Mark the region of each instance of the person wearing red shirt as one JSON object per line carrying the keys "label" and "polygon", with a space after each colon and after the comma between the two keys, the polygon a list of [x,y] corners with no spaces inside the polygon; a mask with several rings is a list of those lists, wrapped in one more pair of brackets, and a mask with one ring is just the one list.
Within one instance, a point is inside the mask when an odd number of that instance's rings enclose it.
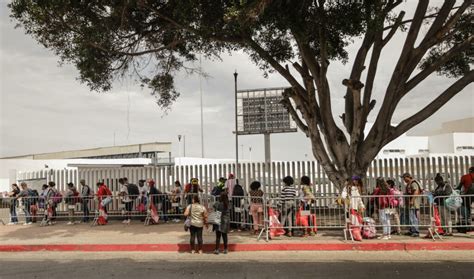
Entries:
{"label": "person wearing red shirt", "polygon": [[461,214],[463,219],[467,225],[471,224],[472,217],[471,216],[471,206],[472,202],[474,199],[474,188],[473,184],[474,180],[474,167],[470,167],[469,169],[469,173],[464,175],[461,177],[460,182],[457,188],[456,189],[461,191],[462,196],[463,195],[469,195],[463,197],[463,203],[461,207]]}

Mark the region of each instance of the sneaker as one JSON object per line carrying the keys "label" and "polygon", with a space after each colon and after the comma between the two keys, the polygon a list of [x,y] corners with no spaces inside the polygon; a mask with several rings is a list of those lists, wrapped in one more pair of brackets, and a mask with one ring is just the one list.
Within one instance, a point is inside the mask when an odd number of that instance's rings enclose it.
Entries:
{"label": "sneaker", "polygon": [[25,223],[23,224],[25,225],[32,225],[32,222],[27,222]]}
{"label": "sneaker", "polygon": [[200,250],[199,249],[198,254],[203,254],[203,252],[204,251]]}
{"label": "sneaker", "polygon": [[191,250],[191,254],[195,254],[195,250]]}
{"label": "sneaker", "polygon": [[70,221],[66,224],[69,225],[73,225],[74,223]]}
{"label": "sneaker", "polygon": [[228,249],[224,249],[223,254],[227,254],[228,253]]}
{"label": "sneaker", "polygon": [[216,251],[215,249],[213,253],[216,255],[217,255],[219,254],[219,250],[217,248]]}
{"label": "sneaker", "polygon": [[125,224],[129,221],[127,220],[123,220],[123,222],[121,223]]}
{"label": "sneaker", "polygon": [[419,233],[413,233],[412,232],[411,237],[419,237]]}

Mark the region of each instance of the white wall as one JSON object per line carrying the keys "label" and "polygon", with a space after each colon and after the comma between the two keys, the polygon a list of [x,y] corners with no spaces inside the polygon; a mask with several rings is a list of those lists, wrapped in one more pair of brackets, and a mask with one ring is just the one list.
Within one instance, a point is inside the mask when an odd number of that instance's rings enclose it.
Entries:
{"label": "white wall", "polygon": [[429,137],[429,145],[430,153],[454,153],[455,151],[453,143],[453,134],[440,134],[438,135],[434,135]]}

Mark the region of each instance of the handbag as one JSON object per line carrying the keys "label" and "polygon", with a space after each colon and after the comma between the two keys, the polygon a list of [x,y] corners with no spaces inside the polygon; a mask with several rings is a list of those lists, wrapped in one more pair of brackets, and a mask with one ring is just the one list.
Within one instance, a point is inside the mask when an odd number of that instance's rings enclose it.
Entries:
{"label": "handbag", "polygon": [[219,225],[221,224],[221,219],[222,213],[223,212],[215,210],[217,211],[210,212],[208,216],[209,223]]}
{"label": "handbag", "polygon": [[105,207],[112,202],[112,197],[108,196],[106,198],[101,201],[101,205],[104,207]]}
{"label": "handbag", "polygon": [[190,210],[189,214],[186,219],[184,223],[184,230],[187,232],[191,226],[191,222],[192,208],[192,203],[190,206]]}

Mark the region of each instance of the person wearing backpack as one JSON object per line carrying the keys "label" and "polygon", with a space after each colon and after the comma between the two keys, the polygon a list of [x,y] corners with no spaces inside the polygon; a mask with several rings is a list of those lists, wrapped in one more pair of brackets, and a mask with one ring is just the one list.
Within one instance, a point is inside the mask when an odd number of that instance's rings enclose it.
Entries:
{"label": "person wearing backpack", "polygon": [[54,224],[56,219],[57,213],[56,209],[58,204],[62,201],[62,196],[57,189],[55,189],[56,184],[52,181],[51,180],[48,184],[48,188],[46,196],[46,198],[48,206],[46,212],[48,222],[46,222],[50,225]]}
{"label": "person wearing backpack", "polygon": [[23,203],[23,209],[25,216],[25,221],[24,225],[30,225],[32,224],[32,220],[30,211],[31,203],[31,197],[30,190],[28,187],[26,182],[21,182],[20,186],[21,190],[17,198],[21,198]]}
{"label": "person wearing backpack", "polygon": [[119,196],[121,197],[121,201],[124,205],[125,209],[125,218],[122,223],[125,224],[130,224],[131,220],[131,214],[133,207],[133,201],[131,198],[128,185],[126,178],[120,178],[119,180],[119,184],[123,185],[121,186]]}
{"label": "person wearing backpack", "polygon": [[437,203],[436,206],[437,206],[441,221],[441,226],[444,232],[444,235],[448,235],[451,230],[449,226],[450,217],[451,217],[449,209],[445,205],[445,200],[452,192],[451,186],[446,182],[445,183],[444,179],[439,172],[434,179],[437,186],[435,190],[432,192],[434,199]]}
{"label": "person wearing backpack", "polygon": [[36,223],[37,221],[38,204],[39,198],[39,194],[37,190],[35,189],[29,189],[29,194],[31,198],[30,211],[32,218],[32,223]]}
{"label": "person wearing backpack", "polygon": [[419,213],[421,205],[421,195],[423,191],[419,182],[414,179],[410,173],[404,173],[401,177],[406,184],[406,193],[409,197],[408,200],[408,204],[404,205],[408,207],[409,215],[409,220],[410,224],[409,231],[406,235],[414,237],[419,237]]}
{"label": "person wearing backpack", "polygon": [[224,191],[224,187],[226,182],[226,179],[224,177],[220,177],[218,182],[216,186],[215,186],[211,192],[211,195],[217,198],[220,197],[221,193]]}
{"label": "person wearing backpack", "polygon": [[464,222],[468,227],[472,223],[471,211],[471,205],[474,200],[474,166],[469,167],[469,172],[461,177],[459,185],[456,189],[460,191],[461,195],[470,195],[463,197],[463,202],[461,208],[461,215]]}
{"label": "person wearing backpack", "polygon": [[378,199],[378,208],[379,220],[381,221],[383,228],[383,235],[379,239],[387,240],[392,238],[391,237],[390,211],[390,190],[384,178],[379,177],[375,180],[377,185],[376,190],[373,195],[375,196],[374,198]]}
{"label": "person wearing backpack", "polygon": [[400,211],[400,207],[403,206],[403,200],[402,193],[395,184],[395,182],[393,179],[389,179],[386,181],[389,187],[390,193],[390,213],[394,218],[395,225],[396,227],[396,231],[392,231],[391,234],[401,235]]}
{"label": "person wearing backpack", "polygon": [[99,215],[97,223],[100,225],[103,225],[107,224],[107,208],[108,204],[112,203],[113,199],[112,198],[112,193],[105,183],[101,182],[97,182],[96,186],[98,187],[97,195],[98,199],[99,211]]}

